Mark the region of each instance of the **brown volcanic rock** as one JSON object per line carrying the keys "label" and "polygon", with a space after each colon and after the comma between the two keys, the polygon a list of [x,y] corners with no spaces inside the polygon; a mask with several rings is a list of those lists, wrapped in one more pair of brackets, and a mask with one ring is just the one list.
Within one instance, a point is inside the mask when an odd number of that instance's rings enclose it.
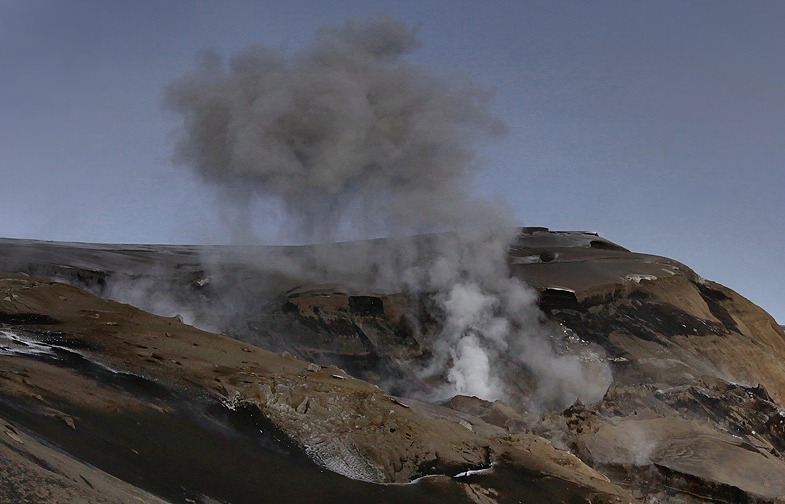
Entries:
{"label": "brown volcanic rock", "polygon": [[[471,417],[421,413],[414,407],[340,371],[259,349],[118,303],[98,299],[75,287],[7,274],[1,280],[0,398],[7,438],[0,447],[30,461],[11,471],[8,464],[0,468],[7,495],[22,495],[21,485],[36,483],[57,499],[82,499],[88,502],[119,501],[149,493],[174,501],[256,502],[260,500],[340,502],[372,499],[379,502],[465,501],[514,502],[525,496],[548,503],[559,496],[593,502],[628,502],[630,497],[598,473],[534,435],[516,439]],[[429,474],[455,474],[484,467],[488,470],[456,477],[436,476],[403,486],[380,486],[373,483],[406,481]],[[59,458],[41,449],[39,439],[57,446],[69,456]],[[59,484],[63,477],[73,482],[75,474],[90,483]],[[248,469],[266,477],[247,479]],[[309,460],[334,472],[321,473]],[[95,470],[83,472],[86,463]]]}
{"label": "brown volcanic rock", "polygon": [[[534,429],[575,454],[639,496],[675,502],[735,501],[776,501],[783,492],[780,481],[785,481],[782,452],[782,406],[785,390],[785,334],[769,315],[728,288],[702,279],[683,264],[662,257],[632,253],[591,234],[533,232],[524,235],[510,254],[511,270],[541,293],[540,304],[547,317],[574,338],[603,346],[613,370],[614,384],[600,403],[583,408],[585,413],[570,413],[512,422],[488,419],[493,407],[483,401],[457,398],[453,407],[514,431]],[[331,311],[312,297],[287,316],[297,318],[309,307],[319,306],[320,317],[356,321],[357,317],[345,311]],[[397,346],[427,353],[427,337]],[[376,325],[391,324],[394,320],[376,318]],[[315,331],[329,334],[328,323]],[[322,290],[321,300],[331,294]],[[404,360],[417,354],[403,354]]]}
{"label": "brown volcanic rock", "polygon": [[[476,502],[503,501],[517,491],[509,482],[524,479],[543,502],[558,502],[576,494],[586,498],[589,490],[612,495],[599,473],[648,502],[782,502],[785,452],[785,333],[768,314],[731,290],[701,278],[678,261],[629,251],[592,233],[555,232],[529,227],[509,253],[511,272],[539,291],[540,306],[555,334],[553,344],[565,352],[576,352],[589,345],[602,348],[613,373],[613,383],[601,401],[537,415],[471,398],[456,398],[448,408],[390,396],[335,369],[308,367],[307,361],[338,365],[398,396],[408,390],[426,390],[430,384],[418,382],[410,371],[429,356],[429,337],[439,323],[422,300],[411,300],[399,293],[373,291],[354,281],[351,287],[317,283],[313,279],[272,275],[230,259],[216,261],[208,275],[195,260],[196,249],[155,247],[126,250],[86,246],[0,243],[0,250],[34,248],[29,260],[15,259],[20,271],[52,273],[106,294],[119,277],[143,279],[172,294],[185,311],[191,309],[240,340],[295,355],[305,360],[273,358],[250,345],[216,340],[167,318],[149,323],[156,329],[149,335],[118,317],[116,326],[80,320],[117,338],[117,344],[101,348],[99,338],[87,340],[121,364],[178,387],[210,392],[241,412],[256,408],[294,442],[297,454],[310,449],[310,457],[343,473],[373,480],[402,481],[427,473],[478,468],[493,460],[493,469],[446,481],[439,491],[455,488]],[[210,304],[222,303],[222,282],[236,286],[237,298],[256,300],[242,305],[230,321],[211,319]],[[45,338],[46,316],[60,320],[53,297],[7,323],[41,324],[35,338]],[[522,370],[509,385],[524,394],[530,386],[529,378]],[[540,434],[594,468],[598,474],[535,436]],[[286,254],[308,254],[307,247],[287,249]],[[71,430],[62,418],[54,417],[62,429]],[[342,253],[360,245],[342,244]],[[8,255],[0,254],[0,264],[9,264]]]}
{"label": "brown volcanic rock", "polygon": [[[576,405],[561,414],[545,414],[532,424],[534,431],[550,438],[637,495],[669,502],[782,502],[785,465],[780,452],[773,444],[782,444],[782,434],[764,424],[783,418],[781,408],[750,389],[725,390],[702,387],[673,390],[663,390],[648,386],[619,386],[611,389],[603,401],[591,406]],[[707,416],[705,406],[710,403],[714,413]],[[753,429],[750,424],[763,425],[762,430]]]}
{"label": "brown volcanic rock", "polygon": [[654,381],[692,380],[703,375],[713,375],[728,381],[753,385],[761,383],[779,403],[785,398],[785,369],[781,364],[785,359],[785,334],[770,316],[741,296],[718,284],[703,280],[683,266],[675,274],[651,280],[621,281],[614,290],[589,296],[580,290],[580,285],[566,284],[585,300],[578,305],[567,307],[553,305],[548,307],[548,314],[585,338],[600,344],[614,357],[627,359],[631,364],[618,366],[617,371],[629,373],[638,372]]}
{"label": "brown volcanic rock", "polygon": [[[785,467],[782,454],[782,403],[785,391],[785,334],[769,315],[728,288],[700,278],[685,266],[662,258],[638,255],[638,269],[629,254],[619,259],[603,254],[591,268],[607,281],[614,275],[617,282],[601,285],[570,274],[570,269],[586,269],[581,263],[589,252],[581,251],[581,259],[560,256],[566,262],[546,284],[540,269],[527,279],[543,291],[542,305],[549,317],[582,338],[605,347],[613,367],[614,383],[599,404],[569,408],[563,415],[547,414],[529,423],[529,427],[571,451],[638,496],[676,502],[780,502],[785,492]],[[547,292],[555,284],[565,291]],[[525,269],[518,272],[526,278]]]}
{"label": "brown volcanic rock", "polygon": [[[779,364],[785,356],[785,335],[768,314],[725,287],[684,274],[653,281],[642,281],[626,294],[606,301],[588,300],[577,309],[550,309],[551,316],[588,338],[596,338],[617,360],[619,372],[632,374],[637,372],[653,381],[677,382],[694,380],[702,375],[712,375],[727,381],[764,385],[776,400],[783,401],[785,370]],[[751,331],[747,324],[756,327]]]}
{"label": "brown volcanic rock", "polygon": [[524,421],[523,417],[505,402],[498,400],[492,402],[483,400],[476,397],[472,397],[457,395],[449,401],[448,406],[452,409],[466,413],[477,417],[492,425],[500,427],[513,429],[515,425],[520,424]]}

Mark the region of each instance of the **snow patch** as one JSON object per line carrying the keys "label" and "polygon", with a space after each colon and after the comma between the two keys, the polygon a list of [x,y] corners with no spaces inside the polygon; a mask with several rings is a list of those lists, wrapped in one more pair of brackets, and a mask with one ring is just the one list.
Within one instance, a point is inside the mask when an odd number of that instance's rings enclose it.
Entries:
{"label": "snow patch", "polygon": [[575,290],[570,288],[555,286],[549,286],[545,288],[545,290],[549,290],[567,292],[575,294]]}
{"label": "snow patch", "polygon": [[154,379],[140,374],[131,373],[114,368],[94,359],[90,354],[68,347],[46,343],[42,343],[34,339],[9,330],[0,330],[0,355],[19,356],[47,356],[57,359],[62,357],[62,353],[58,355],[57,351],[79,356],[87,361],[112,373],[118,375],[135,376],[146,380],[155,381]]}
{"label": "snow patch", "polygon": [[304,447],[307,456],[317,464],[326,469],[355,480],[378,483],[384,481],[384,475],[382,470],[371,463],[358,449],[351,440],[338,437],[325,438],[321,437],[311,439]]}
{"label": "snow patch", "polygon": [[489,467],[473,470],[468,470],[464,472],[455,475],[454,478],[461,478],[470,476],[475,475],[479,475],[492,473],[494,470],[495,463],[492,463]]}
{"label": "snow patch", "polygon": [[653,275],[645,274],[629,274],[624,278],[628,281],[634,282],[634,283],[638,284],[644,281],[656,281],[657,277]]}
{"label": "snow patch", "polygon": [[55,356],[52,345],[43,344],[30,338],[26,338],[16,333],[5,330],[0,330],[0,355],[44,355]]}

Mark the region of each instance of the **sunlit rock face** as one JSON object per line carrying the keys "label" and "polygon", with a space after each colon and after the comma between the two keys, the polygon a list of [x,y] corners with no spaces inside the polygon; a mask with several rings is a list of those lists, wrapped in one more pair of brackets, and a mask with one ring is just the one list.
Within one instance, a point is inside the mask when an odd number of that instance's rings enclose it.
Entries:
{"label": "sunlit rock face", "polygon": [[[0,390],[3,463],[0,467],[0,499],[39,498],[32,488],[59,487],[52,502],[116,500],[254,502],[275,496],[317,502],[341,502],[371,498],[376,501],[513,502],[603,501],[694,502],[776,502],[785,492],[785,332],[769,315],[730,289],[704,279],[678,261],[629,251],[593,233],[524,228],[508,252],[508,273],[529,288],[538,309],[503,329],[526,344],[507,338],[507,352],[482,352],[485,335],[477,335],[479,361],[439,346],[450,315],[426,293],[383,285],[362,255],[408,249],[429,237],[306,247],[252,247],[114,246],[0,240],[0,295]],[[461,377],[494,377],[494,387],[461,394],[454,376],[457,365],[477,364]],[[157,470],[184,456],[195,463],[164,478],[154,477]],[[318,259],[325,252],[333,259],[345,257],[346,268],[326,269]],[[274,474],[278,485],[261,484],[248,473]],[[316,482],[303,489],[302,477]]]}

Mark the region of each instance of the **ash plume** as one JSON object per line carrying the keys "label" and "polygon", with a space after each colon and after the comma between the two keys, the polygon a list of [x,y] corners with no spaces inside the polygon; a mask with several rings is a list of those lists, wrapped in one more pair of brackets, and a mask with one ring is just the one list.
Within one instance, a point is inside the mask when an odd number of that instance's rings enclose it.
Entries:
{"label": "ash plume", "polygon": [[215,54],[204,55],[198,69],[169,86],[166,97],[168,106],[183,116],[185,134],[179,144],[176,159],[192,167],[207,181],[230,191],[236,204],[244,204],[255,194],[280,205],[288,225],[305,238],[323,241],[362,235],[420,232],[493,222],[503,211],[490,203],[474,200],[470,191],[471,176],[476,170],[471,142],[478,134],[493,136],[504,132],[504,125],[484,107],[489,95],[470,82],[434,75],[402,59],[419,45],[413,30],[400,23],[382,18],[368,23],[347,22],[344,27],[319,29],[311,47],[290,55],[280,50],[254,46],[234,56],[227,63]]}
{"label": "ash plume", "polygon": [[362,257],[348,258],[327,247],[308,261],[282,261],[279,266],[307,277],[357,277],[360,270],[366,287],[398,289],[431,299],[445,323],[432,343],[434,359],[420,373],[425,377],[442,377],[446,385],[438,392],[445,397],[457,393],[492,399],[509,397],[499,361],[513,361],[538,378],[534,396],[550,396],[557,403],[595,399],[604,392],[604,384],[588,379],[579,360],[558,355],[548,343],[548,336],[541,325],[534,291],[508,273],[506,254],[518,234],[506,205],[476,197],[470,187],[479,172],[473,147],[479,139],[496,137],[505,131],[504,124],[487,110],[489,94],[467,79],[435,74],[404,59],[419,46],[415,30],[388,18],[364,22],[348,21],[342,26],[319,29],[310,47],[292,53],[261,47],[248,48],[226,61],[212,52],[203,56],[197,69],[172,83],[166,90],[166,105],[182,117],[182,134],[176,149],[176,160],[190,167],[223,197],[247,235],[251,236],[250,206],[259,199],[280,211],[279,226],[302,241],[321,242],[372,236],[400,236],[439,231],[464,231],[432,235],[431,239],[378,247],[369,246]]}

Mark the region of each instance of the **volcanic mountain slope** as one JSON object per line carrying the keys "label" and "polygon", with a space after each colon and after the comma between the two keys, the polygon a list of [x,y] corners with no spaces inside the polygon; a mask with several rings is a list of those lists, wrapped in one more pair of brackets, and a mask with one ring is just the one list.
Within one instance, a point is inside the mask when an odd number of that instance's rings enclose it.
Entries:
{"label": "volcanic mountain slope", "polygon": [[[0,241],[0,269],[62,280],[88,290],[229,334],[235,341],[94,297],[74,288],[10,274],[3,280],[1,381],[6,437],[0,446],[15,461],[0,473],[16,493],[34,478],[49,482],[44,487],[125,502],[130,494],[146,500],[151,494],[171,501],[240,502],[282,495],[293,500],[366,499],[397,501],[491,502],[544,501],[629,498],[619,487],[648,502],[781,502],[785,491],[785,333],[765,312],[729,289],[703,279],[675,260],[631,252],[594,234],[525,228],[508,255],[511,273],[535,288],[554,350],[581,357],[590,369],[611,369],[598,396],[544,406],[527,400],[533,377],[508,362],[509,403],[459,396],[440,406],[388,394],[425,397],[433,382],[417,378],[416,368],[427,360],[441,320],[425,298],[373,287],[366,272],[330,276],[318,268],[287,268],[280,265],[309,263],[313,248],[220,248],[62,244],[9,240]],[[382,241],[324,246],[335,255],[351,258],[401,243]],[[491,469],[459,478],[432,476],[407,485],[378,486],[380,482],[406,482],[427,474],[454,474],[491,465]],[[269,474],[282,485],[261,484],[259,473]],[[304,476],[318,483],[307,489],[293,482]]]}
{"label": "volcanic mountain slope", "polygon": [[517,502],[524,496],[530,501],[628,502],[627,494],[568,453],[558,451],[536,435],[514,435],[471,416],[388,396],[375,386],[348,376],[344,371],[280,355],[121,304],[96,298],[78,288],[9,274],[0,280],[0,398],[3,436],[0,442],[0,499],[4,502],[129,502],[133,501],[214,502]]}

